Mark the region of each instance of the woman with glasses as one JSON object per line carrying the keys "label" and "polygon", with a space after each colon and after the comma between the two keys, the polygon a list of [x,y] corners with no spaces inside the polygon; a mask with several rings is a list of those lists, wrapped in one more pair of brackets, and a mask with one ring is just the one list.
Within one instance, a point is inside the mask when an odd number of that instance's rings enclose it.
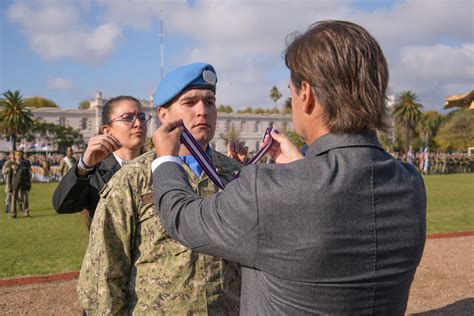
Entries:
{"label": "woman with glasses", "polygon": [[89,140],[87,148],[79,160],[60,181],[53,195],[53,206],[58,213],[73,213],[80,212],[84,209],[89,210],[89,220],[91,220],[100,198],[99,193],[104,186],[121,167],[124,163],[137,157],[143,152],[147,131],[147,125],[152,116],[146,113],[138,100],[130,96],[119,96],[109,100],[102,109],[101,124],[99,135],[93,137]]}

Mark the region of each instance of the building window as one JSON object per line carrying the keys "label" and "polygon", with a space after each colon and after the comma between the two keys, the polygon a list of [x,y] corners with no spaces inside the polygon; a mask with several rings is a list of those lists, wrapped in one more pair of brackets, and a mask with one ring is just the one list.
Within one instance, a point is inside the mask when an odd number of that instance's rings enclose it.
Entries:
{"label": "building window", "polygon": [[66,121],[66,118],[64,117],[60,117],[59,120],[59,125],[64,127],[66,124],[65,125]]}
{"label": "building window", "polygon": [[82,130],[86,130],[87,128],[88,123],[88,119],[86,118],[82,118],[81,122],[81,126]]}

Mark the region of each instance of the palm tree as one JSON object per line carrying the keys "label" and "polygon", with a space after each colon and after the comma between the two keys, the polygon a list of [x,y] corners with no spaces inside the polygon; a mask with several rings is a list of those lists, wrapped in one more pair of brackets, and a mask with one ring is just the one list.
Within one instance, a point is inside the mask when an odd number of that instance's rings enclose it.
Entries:
{"label": "palm tree", "polygon": [[18,137],[26,133],[33,125],[33,115],[30,110],[26,107],[25,102],[19,90],[13,92],[9,90],[3,93],[3,98],[0,98],[0,131],[5,135],[7,139],[11,140],[13,144],[13,150],[16,150],[16,144]]}
{"label": "palm tree", "polygon": [[417,122],[421,116],[423,105],[417,102],[418,98],[414,92],[408,91],[402,91],[397,97],[397,101],[394,106],[394,109],[392,113],[396,121],[404,126],[405,132],[405,152],[407,152],[410,144],[411,133],[415,127]]}
{"label": "palm tree", "polygon": [[271,99],[273,100],[275,104],[275,108],[277,108],[277,104],[278,100],[282,97],[282,95],[276,86],[274,86],[271,88],[270,95]]}
{"label": "palm tree", "polygon": [[286,114],[291,114],[292,112],[292,107],[291,105],[292,99],[293,98],[289,97],[285,100],[284,105],[283,113]]}
{"label": "palm tree", "polygon": [[417,125],[417,129],[424,146],[426,147],[430,145],[430,141],[436,134],[443,120],[442,116],[439,112],[435,111],[423,112]]}

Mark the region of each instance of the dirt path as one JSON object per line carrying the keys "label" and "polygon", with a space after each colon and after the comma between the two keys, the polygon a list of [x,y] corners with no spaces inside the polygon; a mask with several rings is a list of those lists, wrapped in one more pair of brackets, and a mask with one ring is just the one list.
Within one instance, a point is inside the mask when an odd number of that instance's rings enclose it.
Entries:
{"label": "dirt path", "polygon": [[410,296],[408,304],[407,313],[418,313],[432,311],[425,315],[471,315],[474,310],[474,236],[465,237],[436,239],[429,239],[426,244],[421,263],[417,270],[414,282],[411,287]]}
{"label": "dirt path", "polygon": [[[424,254],[413,283],[408,304],[407,314],[432,315],[472,315],[474,307],[474,236],[437,239],[427,239]],[[76,293],[76,279],[66,281],[62,281],[16,286],[10,286],[0,285],[0,315],[81,315],[82,311]]]}

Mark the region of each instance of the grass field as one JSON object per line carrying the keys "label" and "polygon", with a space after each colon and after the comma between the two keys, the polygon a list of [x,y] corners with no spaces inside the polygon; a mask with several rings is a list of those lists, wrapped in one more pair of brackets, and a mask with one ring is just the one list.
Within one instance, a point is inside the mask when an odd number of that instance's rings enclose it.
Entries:
{"label": "grass field", "polygon": [[427,204],[427,233],[438,233],[458,231],[474,230],[474,173],[469,174],[439,175],[424,176],[428,199]]}
{"label": "grass field", "polygon": [[[25,218],[21,213],[17,219],[12,219],[5,214],[5,199],[4,186],[0,185],[0,239],[0,278],[37,274],[46,274],[79,270],[87,242],[87,232],[82,216],[77,214],[63,215],[57,215],[51,207],[51,197],[57,183],[49,184],[34,184],[30,194],[30,206],[32,218]],[[474,174],[460,174],[456,175],[436,175],[424,177],[428,195],[427,226],[428,233],[437,233],[457,231],[474,230]]]}
{"label": "grass field", "polygon": [[87,243],[88,233],[81,216],[77,214],[57,215],[51,205],[52,194],[57,184],[52,182],[51,184],[33,184],[29,197],[32,218],[27,218],[19,211],[17,219],[13,219],[5,214],[5,200],[4,185],[0,186],[0,277],[3,278],[22,275],[55,273],[79,270]]}

